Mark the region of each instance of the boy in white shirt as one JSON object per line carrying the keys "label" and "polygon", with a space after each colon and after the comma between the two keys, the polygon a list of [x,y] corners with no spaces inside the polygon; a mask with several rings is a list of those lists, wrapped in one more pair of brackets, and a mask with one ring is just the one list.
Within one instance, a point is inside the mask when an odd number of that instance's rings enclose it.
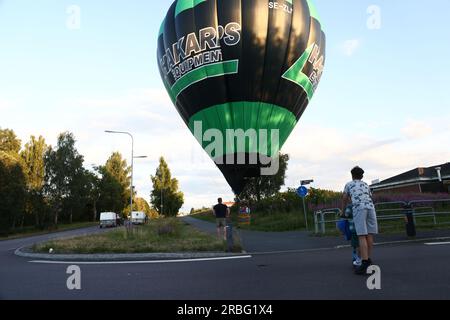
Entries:
{"label": "boy in white shirt", "polygon": [[374,239],[374,235],[378,234],[378,226],[376,213],[372,198],[372,194],[370,188],[366,183],[362,181],[364,174],[364,170],[359,167],[354,167],[351,172],[353,180],[346,185],[344,190],[343,211],[351,202],[353,209],[353,218],[357,235],[359,239],[361,256],[362,260],[362,265],[355,270],[355,274],[366,274],[368,268],[372,263],[371,257],[372,255]]}

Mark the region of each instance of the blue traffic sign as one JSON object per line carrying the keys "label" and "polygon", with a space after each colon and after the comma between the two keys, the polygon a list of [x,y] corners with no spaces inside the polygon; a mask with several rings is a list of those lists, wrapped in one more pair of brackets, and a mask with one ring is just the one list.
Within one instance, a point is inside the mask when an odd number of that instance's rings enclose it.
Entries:
{"label": "blue traffic sign", "polygon": [[304,186],[302,186],[297,189],[297,193],[300,197],[305,198],[308,194],[309,190]]}

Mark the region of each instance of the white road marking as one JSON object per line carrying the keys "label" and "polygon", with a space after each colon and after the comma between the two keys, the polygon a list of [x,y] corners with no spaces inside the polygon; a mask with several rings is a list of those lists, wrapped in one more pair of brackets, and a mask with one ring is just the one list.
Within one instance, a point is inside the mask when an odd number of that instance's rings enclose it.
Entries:
{"label": "white road marking", "polygon": [[424,244],[430,246],[445,245],[450,245],[450,242],[436,242],[434,243],[426,243]]}
{"label": "white road marking", "polygon": [[189,259],[167,260],[142,261],[97,261],[99,262],[92,261],[84,262],[80,261],[80,262],[56,261],[49,261],[41,260],[29,261],[29,263],[50,264],[59,264],[82,265],[113,265],[136,264],[152,264],[175,263],[200,262],[230,260],[245,259],[252,258],[251,254],[244,256],[223,257],[213,258],[209,258]]}

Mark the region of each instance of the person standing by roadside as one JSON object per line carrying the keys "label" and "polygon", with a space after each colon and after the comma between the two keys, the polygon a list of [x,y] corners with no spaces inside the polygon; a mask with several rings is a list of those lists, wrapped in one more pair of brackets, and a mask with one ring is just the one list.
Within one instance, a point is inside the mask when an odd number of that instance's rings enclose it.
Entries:
{"label": "person standing by roadside", "polygon": [[355,272],[356,274],[365,275],[368,267],[373,263],[371,259],[373,250],[374,239],[374,235],[378,234],[378,226],[376,213],[372,198],[372,194],[369,185],[362,181],[365,172],[361,167],[356,167],[351,170],[352,177],[352,181],[346,184],[344,191],[343,204],[342,212],[344,212],[350,202],[353,208],[353,218],[356,231],[359,239],[362,262],[360,267],[356,268]]}
{"label": "person standing by roadside", "polygon": [[230,210],[223,202],[222,198],[218,198],[218,204],[213,207],[213,212],[216,218],[217,228],[217,235],[219,239],[223,239],[226,240],[226,235],[227,219],[230,215]]}

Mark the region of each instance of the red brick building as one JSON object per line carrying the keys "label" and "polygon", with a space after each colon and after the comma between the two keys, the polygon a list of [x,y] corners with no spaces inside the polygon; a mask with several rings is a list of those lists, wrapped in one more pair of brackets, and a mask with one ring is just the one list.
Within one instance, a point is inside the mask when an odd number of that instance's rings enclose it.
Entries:
{"label": "red brick building", "polygon": [[399,193],[450,193],[450,163],[424,168],[417,168],[380,182],[372,183],[371,188],[374,193],[384,193],[388,192]]}

